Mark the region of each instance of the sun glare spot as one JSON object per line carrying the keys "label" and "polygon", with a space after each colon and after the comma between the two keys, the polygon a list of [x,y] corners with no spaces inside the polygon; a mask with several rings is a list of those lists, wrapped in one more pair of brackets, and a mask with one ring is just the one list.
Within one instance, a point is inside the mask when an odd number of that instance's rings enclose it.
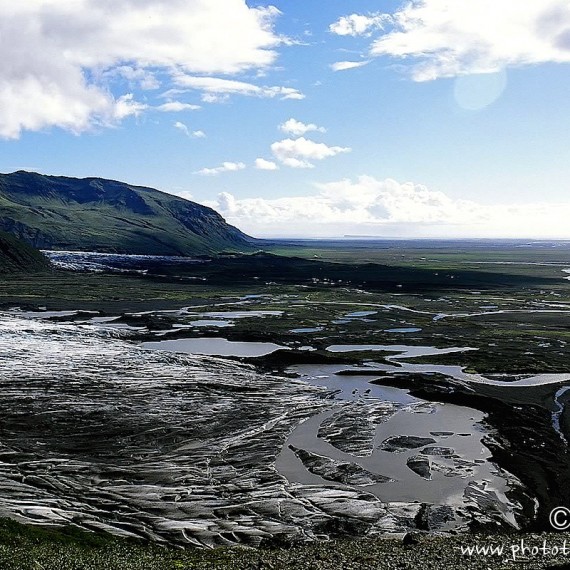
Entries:
{"label": "sun glare spot", "polygon": [[505,70],[493,73],[477,74],[461,76],[456,79],[454,85],[454,97],[457,105],[466,110],[476,111],[484,109],[498,100],[504,91],[507,84],[507,76]]}

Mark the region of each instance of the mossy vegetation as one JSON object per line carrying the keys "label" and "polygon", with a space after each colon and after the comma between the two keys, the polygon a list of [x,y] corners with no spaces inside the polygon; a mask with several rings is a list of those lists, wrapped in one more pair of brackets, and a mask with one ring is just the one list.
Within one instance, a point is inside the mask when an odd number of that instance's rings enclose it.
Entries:
{"label": "mossy vegetation", "polygon": [[0,274],[3,275],[26,272],[40,272],[49,269],[49,262],[41,253],[20,240],[4,232],[0,232]]}
{"label": "mossy vegetation", "polygon": [[[25,526],[6,519],[0,519],[0,567],[4,570],[281,570],[304,570],[309,567],[318,570],[373,570],[393,568],[432,568],[437,569],[460,568],[475,570],[492,568],[519,569],[565,568],[568,556],[562,555],[561,546],[570,539],[567,533],[502,535],[442,536],[416,535],[410,540],[375,538],[360,540],[342,540],[293,546],[288,548],[270,547],[258,549],[234,547],[211,550],[181,549],[98,535],[70,528],[50,529]],[[511,548],[523,544],[529,548],[557,547],[556,555],[551,553],[512,559]],[[479,546],[503,547],[504,555],[462,554],[462,548]]]}
{"label": "mossy vegetation", "polygon": [[43,175],[31,172],[19,171],[11,174],[0,175],[0,228],[41,249],[68,249],[163,255],[188,255],[219,252],[223,250],[246,251],[252,249],[254,241],[236,228],[227,224],[219,214],[210,208],[154,189],[130,185],[120,182],[95,178],[80,179]]}

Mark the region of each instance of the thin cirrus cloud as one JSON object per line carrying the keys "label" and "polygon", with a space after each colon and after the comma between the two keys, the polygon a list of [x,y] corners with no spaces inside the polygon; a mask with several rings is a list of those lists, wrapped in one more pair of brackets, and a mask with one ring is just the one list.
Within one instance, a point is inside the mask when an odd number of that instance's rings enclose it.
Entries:
{"label": "thin cirrus cloud", "polygon": [[370,60],[365,60],[361,61],[342,61],[336,62],[330,65],[331,69],[336,72],[341,71],[362,67],[370,63]]}
{"label": "thin cirrus cloud", "polygon": [[525,237],[546,236],[555,238],[570,237],[570,231],[565,234],[559,230],[568,226],[565,222],[570,215],[570,204],[481,204],[474,201],[453,199],[442,192],[409,182],[401,183],[391,179],[379,180],[369,176],[361,176],[355,181],[347,179],[324,184],[315,184],[317,191],[311,195],[276,198],[251,198],[239,199],[227,192],[221,193],[215,201],[203,202],[218,211],[231,223],[252,235],[294,237],[306,235],[326,237],[340,237],[344,235],[435,237],[461,236],[466,237],[521,237],[521,228],[525,228]]}
{"label": "thin cirrus cloud", "polygon": [[303,137],[295,139],[290,138],[275,142],[271,146],[271,150],[274,157],[284,165],[293,168],[314,168],[313,161],[319,161],[343,153],[347,153],[351,151],[349,147],[329,146],[324,143],[319,143]]}
{"label": "thin cirrus cloud", "polygon": [[186,124],[180,121],[176,121],[173,126],[177,129],[184,133],[187,137],[192,138],[205,138],[206,134],[201,130],[191,131]]}
{"label": "thin cirrus cloud", "polygon": [[290,134],[296,136],[300,136],[312,131],[317,132],[325,133],[326,131],[325,127],[320,127],[312,123],[306,124],[293,118],[291,118],[286,121],[278,126],[279,130],[287,134]]}
{"label": "thin cirrus cloud", "polygon": [[201,106],[193,104],[184,103],[179,101],[170,101],[156,107],[157,110],[163,112],[179,112],[191,110],[197,110],[201,109]]}
{"label": "thin cirrus cloud", "polygon": [[282,86],[260,86],[246,82],[216,77],[202,76],[192,76],[184,74],[178,74],[175,78],[176,84],[180,87],[201,91],[203,94],[202,100],[206,102],[216,102],[225,100],[228,96],[234,94],[264,98],[295,99],[299,100],[305,98],[305,95],[296,89]]}
{"label": "thin cirrus cloud", "polygon": [[[459,2],[450,2],[446,0],[415,0],[407,3],[392,15],[384,15],[383,28],[390,26],[390,30],[386,32],[381,31],[371,44],[368,55],[375,56],[388,56],[401,59],[414,81],[424,81],[467,74],[496,72],[506,68],[546,63],[570,63],[570,6],[566,0],[527,0],[523,2],[516,0],[463,0]],[[371,29],[362,23],[351,27],[341,19],[330,26],[331,30],[342,35],[364,35]]]}
{"label": "thin cirrus cloud", "polygon": [[115,75],[122,77],[128,81],[133,87],[137,86],[144,90],[154,90],[160,88],[161,85],[158,79],[152,71],[127,65],[123,65],[107,71],[106,75],[111,77]]}
{"label": "thin cirrus cloud", "polygon": [[139,114],[143,107],[133,97],[125,99],[126,93],[113,96],[109,87],[114,71],[145,89],[154,89],[160,83],[172,81],[172,71],[203,74],[235,74],[254,69],[265,69],[275,62],[278,47],[286,40],[273,32],[273,23],[280,13],[274,6],[250,8],[241,0],[219,0],[212,2],[197,0],[147,0],[139,2],[128,0],[47,0],[28,2],[0,1],[0,49],[2,56],[0,71],[0,138],[18,138],[23,130],[40,130],[56,126],[78,134],[94,126],[110,126],[126,116]]}
{"label": "thin cirrus cloud", "polygon": [[243,162],[223,162],[220,166],[212,168],[203,168],[195,173],[204,176],[215,176],[221,173],[226,172],[233,172],[243,170],[247,167]]}

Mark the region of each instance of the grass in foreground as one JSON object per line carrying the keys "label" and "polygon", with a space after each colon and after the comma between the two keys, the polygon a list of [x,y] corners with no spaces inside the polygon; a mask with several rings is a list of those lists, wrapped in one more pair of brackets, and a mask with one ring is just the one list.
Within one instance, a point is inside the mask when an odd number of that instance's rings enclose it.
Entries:
{"label": "grass in foreground", "polygon": [[[288,548],[258,549],[234,547],[209,550],[179,549],[90,533],[73,528],[53,529],[26,526],[7,519],[0,519],[0,568],[7,570],[118,570],[287,569],[312,570],[417,568],[446,569],[452,568],[479,569],[564,568],[570,561],[570,535],[561,533],[534,535],[494,535],[418,536],[416,544],[406,545],[399,539],[383,539],[349,540],[314,543]],[[503,553],[464,552],[469,548],[503,548]],[[567,543],[568,553],[564,554],[561,547]],[[523,554],[522,546],[528,549]]]}

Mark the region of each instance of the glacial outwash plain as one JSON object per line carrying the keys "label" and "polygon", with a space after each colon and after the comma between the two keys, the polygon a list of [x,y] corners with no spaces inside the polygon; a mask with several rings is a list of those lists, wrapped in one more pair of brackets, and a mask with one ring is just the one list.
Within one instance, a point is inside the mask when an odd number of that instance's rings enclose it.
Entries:
{"label": "glacial outwash plain", "polygon": [[[570,505],[570,242],[509,240],[401,240],[275,241],[250,239],[208,208],[152,190],[99,179],[74,180],[20,172],[0,178],[0,248],[0,567],[80,569],[289,568],[555,568],[570,561],[563,548],[568,535],[553,528],[552,510]],[[465,546],[503,548],[473,555]],[[112,228],[97,242],[102,219]]]}

